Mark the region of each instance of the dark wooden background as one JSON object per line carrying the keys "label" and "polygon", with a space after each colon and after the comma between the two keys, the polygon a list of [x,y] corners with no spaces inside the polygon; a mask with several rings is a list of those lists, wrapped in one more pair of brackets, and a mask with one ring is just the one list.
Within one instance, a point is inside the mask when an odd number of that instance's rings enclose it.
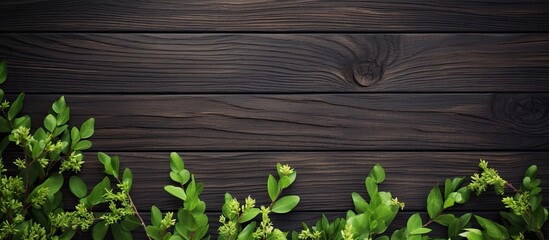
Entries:
{"label": "dark wooden background", "polygon": [[[135,179],[134,198],[140,210],[147,211],[152,203],[165,211],[176,209],[181,203],[164,193],[162,186],[170,182],[168,177],[169,151],[178,151],[186,161],[186,166],[206,185],[203,195],[211,216],[211,231],[215,232],[223,194],[227,191],[242,199],[249,194],[267,204],[266,175],[273,172],[276,162],[289,163],[298,170],[298,179],[288,193],[298,193],[302,200],[294,213],[277,217],[274,223],[286,230],[297,228],[302,220],[310,224],[324,212],[331,217],[343,216],[345,210],[352,208],[351,191],[365,193],[364,178],[374,163],[381,163],[387,171],[387,181],[381,186],[406,203],[405,214],[396,220],[401,225],[412,212],[425,212],[425,199],[431,187],[447,178],[473,174],[479,158],[487,159],[506,178],[519,184],[524,169],[531,164],[538,164],[545,189],[549,186],[549,14],[549,1],[460,1],[438,0],[416,1],[385,0],[375,1],[326,1],[312,0],[290,1],[224,1],[216,0],[182,1],[87,0],[79,1],[0,1],[0,58],[9,62],[9,80],[4,87],[9,95],[24,91],[28,94],[24,111],[37,118],[43,118],[52,101],[64,94],[70,106],[74,125],[91,116],[97,118],[93,150],[121,155],[123,166],[133,168]],[[495,218],[503,207],[496,196],[488,194],[452,211],[471,211]],[[83,176],[90,181],[99,180],[101,168],[91,152]],[[549,204],[549,195],[545,193],[544,205]]]}

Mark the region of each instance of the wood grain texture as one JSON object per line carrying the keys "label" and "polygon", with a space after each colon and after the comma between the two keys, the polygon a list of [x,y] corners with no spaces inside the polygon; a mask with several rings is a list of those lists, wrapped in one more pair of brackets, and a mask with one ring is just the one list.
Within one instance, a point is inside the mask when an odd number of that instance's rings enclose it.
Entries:
{"label": "wood grain texture", "polygon": [[443,0],[412,1],[392,0],[362,1],[330,1],[310,0],[292,1],[258,0],[236,1],[216,0],[186,1],[150,0],[137,2],[129,0],[117,1],[97,0],[71,1],[39,1],[1,1],[0,6],[0,14],[2,21],[1,31],[211,31],[268,31],[272,32],[289,31],[334,31],[338,32],[353,31],[397,31],[402,32],[425,31],[441,32],[452,31],[482,31],[486,32],[501,31],[549,31],[549,5],[547,1],[539,0],[524,1],[514,0],[504,2],[481,0],[465,1]]}
{"label": "wood grain texture", "polygon": [[[491,166],[497,169],[504,178],[514,184],[520,184],[524,170],[533,163],[539,166],[538,174],[542,181],[542,188],[547,189],[549,174],[549,164],[546,152],[220,152],[216,153],[206,152],[195,152],[189,153],[179,152],[185,161],[185,165],[205,187],[201,198],[206,202],[209,211],[217,211],[221,208],[224,192],[229,192],[240,200],[250,195],[257,199],[257,204],[269,204],[266,186],[268,174],[276,174],[275,166],[277,162],[289,164],[298,171],[297,181],[285,193],[299,195],[302,199],[295,211],[315,211],[322,212],[345,211],[353,207],[350,195],[354,191],[366,196],[364,180],[370,170],[376,163],[380,163],[386,170],[386,181],[380,185],[380,190],[392,192],[394,196],[405,202],[407,211],[424,211],[426,197],[433,186],[444,183],[445,178],[469,176],[478,171],[477,165],[480,158],[488,160]],[[163,186],[171,184],[169,177],[169,152],[132,152],[107,152],[121,158],[121,167],[129,167],[134,174],[132,197],[140,210],[149,211],[150,206],[154,204],[165,210],[173,210],[180,206],[181,202],[163,191]],[[477,198],[473,197],[469,204],[458,206],[453,210],[475,210],[490,211],[503,209],[499,196],[489,193]],[[86,164],[81,175],[89,185],[99,182],[102,178],[102,167],[94,153],[86,154]],[[549,199],[547,193],[543,193],[543,203],[548,205]]]}
{"label": "wood grain texture", "polygon": [[409,34],[379,35],[357,34],[347,35],[333,34],[110,34],[0,34],[0,55],[9,61],[10,78],[5,87],[6,91],[22,91],[38,93],[132,93],[251,93],[393,92],[549,92],[549,34]]}
{"label": "wood grain texture", "polygon": [[[79,124],[91,116],[96,118],[95,150],[123,151],[170,150],[198,150],[202,151],[247,150],[491,150],[549,150],[549,94],[376,94],[372,95],[356,94],[308,94],[304,95],[66,95],[74,123]],[[42,119],[55,98],[49,95],[28,95],[23,112],[31,113],[33,119]],[[43,121],[37,120],[33,122],[37,127]]]}

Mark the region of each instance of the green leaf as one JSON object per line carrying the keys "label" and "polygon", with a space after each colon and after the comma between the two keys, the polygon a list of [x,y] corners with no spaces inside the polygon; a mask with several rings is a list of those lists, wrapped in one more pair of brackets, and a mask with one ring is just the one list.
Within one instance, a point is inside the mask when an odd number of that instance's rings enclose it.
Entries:
{"label": "green leaf", "polygon": [[374,198],[374,197],[378,192],[378,186],[375,182],[372,177],[367,177],[365,181],[366,188],[369,196],[370,198]]}
{"label": "green leaf", "polygon": [[444,194],[444,198],[447,199],[450,193],[453,192],[453,187],[452,180],[448,179],[445,180],[445,186],[444,184],[445,189]]}
{"label": "green leaf", "polygon": [[461,201],[455,201],[460,204],[463,204],[469,201],[470,199],[471,192],[467,187],[463,187],[459,189],[458,188],[457,193],[459,193],[461,197]]}
{"label": "green leaf", "polygon": [[373,178],[374,181],[379,184],[380,183],[382,183],[385,179],[385,172],[383,168],[380,164],[376,164],[371,170],[368,176]]}
{"label": "green leaf", "polygon": [[495,239],[505,240],[510,238],[509,234],[505,227],[491,220],[475,215],[475,217],[478,223],[485,229],[486,229],[488,235],[491,237]]}
{"label": "green leaf", "polygon": [[6,81],[7,77],[7,66],[6,61],[1,61],[0,64],[0,84],[4,83]]}
{"label": "green leaf", "polygon": [[284,189],[290,186],[291,182],[290,183],[290,178],[287,176],[282,176],[278,182],[278,186],[282,189]]}
{"label": "green leaf", "polygon": [[417,235],[426,234],[432,231],[431,229],[427,228],[420,227],[420,228],[415,229],[411,231],[410,232],[411,235]]}
{"label": "green leaf", "polygon": [[454,239],[455,239],[460,232],[461,228],[459,219],[456,218],[449,224],[448,229],[448,234],[449,238]]}
{"label": "green leaf", "polygon": [[528,167],[524,174],[524,175],[529,177],[532,178],[536,178],[537,171],[538,169],[537,165],[530,165],[532,166]]}
{"label": "green leaf", "polygon": [[442,195],[438,186],[435,186],[430,192],[427,199],[427,208],[428,214],[431,219],[433,219],[441,213],[443,209],[443,204]]}
{"label": "green leaf", "polygon": [[59,236],[59,240],[69,240],[73,238],[76,232],[75,230],[71,229],[70,230],[66,230]]}
{"label": "green leaf", "polygon": [[113,167],[112,160],[112,158],[108,155],[102,152],[98,152],[98,157],[99,161],[103,164],[104,168],[106,174],[110,175],[114,175],[115,171]]}
{"label": "green leaf", "polygon": [[158,207],[157,208],[154,204],[151,208],[151,221],[152,225],[159,227],[160,227],[162,218],[162,214]]}
{"label": "green leaf", "polygon": [[239,223],[244,223],[249,221],[256,217],[260,212],[260,209],[258,208],[251,208],[249,209],[244,211],[238,220]]}
{"label": "green leaf", "polygon": [[169,185],[164,187],[165,191],[178,198],[182,200],[186,200],[187,195],[186,194],[184,190],[180,187],[172,186],[173,185]]}
{"label": "green leaf", "polygon": [[130,216],[126,216],[120,223],[122,230],[130,232],[142,226],[140,220],[134,215],[128,215]]}
{"label": "green leaf", "polygon": [[91,192],[88,196],[87,199],[90,205],[96,205],[101,203],[105,201],[104,196],[106,189],[110,189],[110,181],[108,177],[104,177],[102,181],[95,185]]}
{"label": "green leaf", "polygon": [[271,210],[276,213],[285,213],[289,212],[294,208],[296,207],[300,200],[299,196],[295,195],[288,195],[290,196],[285,196],[277,200],[273,205]]}
{"label": "green leaf", "polygon": [[52,104],[52,108],[54,111],[54,112],[59,114],[60,113],[65,110],[66,106],[66,104],[64,96],[61,96],[59,99]]}
{"label": "green leaf", "polygon": [[90,148],[91,148],[92,144],[91,141],[87,140],[84,140],[77,143],[74,149],[74,150],[79,151],[86,150]]}
{"label": "green leaf", "polygon": [[443,214],[439,216],[434,220],[434,221],[444,226],[448,226],[457,218],[452,214]]}
{"label": "green leaf", "polygon": [[79,177],[75,175],[71,177],[69,181],[69,186],[70,190],[76,197],[81,198],[82,198],[87,195],[88,188],[84,181]]}
{"label": "green leaf", "polygon": [[415,213],[409,218],[407,222],[407,226],[406,226],[408,231],[411,232],[417,229],[422,227],[422,221],[419,213]]}
{"label": "green leaf", "polygon": [[111,158],[112,174],[116,179],[118,179],[119,171],[119,158],[118,156],[114,156]]}
{"label": "green leaf", "polygon": [[0,132],[7,133],[7,132],[11,132],[11,128],[9,123],[5,118],[1,117],[0,118]]}
{"label": "green leaf", "polygon": [[56,119],[53,115],[49,114],[48,114],[44,120],[44,125],[46,129],[50,132],[53,132],[57,125]]}
{"label": "green leaf", "polygon": [[79,132],[78,128],[74,127],[71,130],[71,134],[72,148],[76,147],[76,145],[80,140],[80,130]]}
{"label": "green leaf", "polygon": [[256,222],[252,222],[246,226],[239,234],[237,240],[248,240],[252,239],[252,234],[255,230],[256,224]]}
{"label": "green leaf", "polygon": [[183,170],[184,168],[184,163],[180,155],[175,152],[171,152],[170,155],[170,167],[171,171],[175,172],[179,172]]}
{"label": "green leaf", "polygon": [[81,125],[80,130],[80,136],[82,139],[86,139],[92,136],[94,132],[94,118],[90,118]]}
{"label": "green leaf", "polygon": [[190,211],[186,209],[180,209],[177,215],[179,221],[182,223],[185,228],[192,231],[197,229],[195,228],[197,228],[195,219]]}
{"label": "green leaf", "polygon": [[106,225],[105,221],[101,221],[94,224],[94,226],[92,228],[92,236],[93,240],[103,240],[105,237],[109,227]]}
{"label": "green leaf", "polygon": [[444,202],[444,206],[443,204],[444,209],[454,206],[455,202],[456,201],[452,198],[447,198]]}
{"label": "green leaf", "polygon": [[62,175],[58,173],[54,173],[45,181],[39,186],[47,187],[49,190],[49,194],[52,195],[60,190],[63,184],[64,180]]}
{"label": "green leaf", "polygon": [[19,113],[23,105],[24,100],[25,96],[25,93],[20,93],[14,102],[12,103],[7,115],[8,115],[8,120],[13,120]]}
{"label": "green leaf", "polygon": [[161,228],[156,226],[147,226],[146,228],[146,232],[148,236],[155,240],[160,240],[162,232]]}
{"label": "green leaf", "polygon": [[15,119],[13,122],[13,129],[16,129],[20,127],[25,127],[30,128],[31,126],[31,118],[27,115],[20,117]]}
{"label": "green leaf", "polygon": [[57,125],[59,126],[63,124],[67,123],[70,118],[70,108],[66,107],[64,111],[58,114],[57,119]]}
{"label": "green leaf", "polygon": [[123,182],[127,182],[129,186],[130,190],[131,189],[133,182],[133,175],[130,168],[125,168],[124,172],[123,173]]}
{"label": "green leaf", "polygon": [[369,205],[365,199],[357,193],[355,192],[353,192],[351,196],[352,196],[353,203],[355,208],[355,211],[358,213],[364,213],[369,207]]}
{"label": "green leaf", "polygon": [[469,240],[483,240],[484,238],[482,233],[480,230],[471,228],[466,228],[468,229],[463,229],[467,231],[462,233],[458,235],[464,237],[465,237]]}
{"label": "green leaf", "polygon": [[121,228],[120,224],[116,223],[110,225],[112,235],[113,235],[114,240],[132,240],[133,238],[130,232],[126,231],[125,231]]}
{"label": "green leaf", "polygon": [[268,193],[271,200],[271,201],[275,201],[275,200],[279,193],[279,188],[276,180],[273,175],[270,174],[268,178]]}

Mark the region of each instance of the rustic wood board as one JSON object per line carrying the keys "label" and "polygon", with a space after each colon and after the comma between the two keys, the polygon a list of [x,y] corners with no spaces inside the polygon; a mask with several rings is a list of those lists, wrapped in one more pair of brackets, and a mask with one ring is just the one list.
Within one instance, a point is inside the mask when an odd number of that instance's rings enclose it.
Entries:
{"label": "rustic wood board", "polygon": [[[96,118],[95,150],[124,151],[168,150],[204,151],[249,150],[469,150],[549,150],[549,94],[323,94],[299,95],[66,95],[75,123],[79,123],[92,116]],[[43,118],[55,98],[50,95],[28,95],[24,112],[31,113],[35,120]],[[38,126],[42,122],[38,120],[33,123]]]}
{"label": "rustic wood board", "polygon": [[[364,180],[371,168],[377,163],[382,165],[386,172],[386,181],[380,185],[380,190],[392,192],[393,196],[406,203],[406,211],[425,211],[425,200],[431,188],[438,184],[443,185],[446,178],[469,176],[478,171],[477,162],[482,158],[489,161],[490,165],[498,170],[504,178],[516,185],[520,184],[524,170],[532,164],[538,165],[539,171],[538,175],[542,180],[542,188],[547,188],[549,175],[549,164],[546,152],[386,152],[371,151],[367,152],[202,152],[179,153],[185,160],[185,167],[193,173],[198,181],[204,183],[205,187],[201,197],[206,203],[210,211],[221,209],[224,193],[229,192],[240,200],[250,195],[257,199],[257,204],[269,204],[266,184],[268,174],[276,174],[275,166],[277,162],[289,164],[297,170],[298,177],[295,183],[287,190],[286,194],[298,194],[302,199],[295,211],[312,211],[323,212],[344,211],[353,208],[350,194],[355,191],[366,197]],[[134,174],[134,187],[131,194],[139,209],[148,211],[153,204],[165,210],[175,210],[182,202],[163,191],[163,186],[173,183],[169,178],[169,152],[106,152],[121,157],[121,168],[129,167]],[[471,203],[453,208],[464,211],[491,211],[504,209],[499,197],[491,192],[480,197],[472,197]],[[88,184],[95,184],[103,178],[102,167],[94,152],[86,155],[86,165],[81,175]],[[549,196],[544,192],[544,204],[549,204]]]}
{"label": "rustic wood board", "polygon": [[509,31],[549,31],[549,2],[541,0],[525,1],[513,0],[502,2],[488,1],[418,0],[413,1],[391,0],[363,1],[322,1],[318,0],[284,1],[269,0],[263,1],[221,1],[217,0],[185,1],[149,0],[136,2],[131,0],[115,1],[102,0],[68,1],[16,1],[0,2],[0,15],[3,21],[0,31],[146,31],[150,32],[171,31],[197,32],[204,31],[265,31],[274,32],[331,31],[338,32],[355,31],[386,32],[418,32],[481,31],[486,32]]}
{"label": "rustic wood board", "polygon": [[304,93],[339,92],[545,92],[549,90],[549,34],[328,34],[118,34],[98,33],[74,34],[61,33],[57,34],[0,34],[0,53],[9,63],[10,79],[5,86],[7,90],[40,93],[187,93]]}

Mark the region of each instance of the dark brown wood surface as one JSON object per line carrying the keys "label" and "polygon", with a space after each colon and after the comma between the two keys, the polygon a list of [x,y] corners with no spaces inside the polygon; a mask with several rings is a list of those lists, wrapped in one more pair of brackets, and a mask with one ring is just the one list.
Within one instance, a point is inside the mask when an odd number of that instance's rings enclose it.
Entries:
{"label": "dark brown wood surface", "polygon": [[[548,205],[549,149],[549,2],[540,0],[526,1],[461,1],[439,0],[417,1],[328,1],[312,0],[290,1],[224,1],[220,0],[178,1],[37,0],[33,1],[0,1],[0,58],[9,62],[9,79],[2,87],[11,100],[20,91],[28,92],[23,111],[32,115],[34,127],[39,126],[52,102],[65,94],[76,126],[89,117],[96,117],[96,127],[92,151],[86,155],[86,165],[82,175],[91,185],[104,176],[95,155],[98,150],[120,155],[123,166],[133,169],[135,179],[132,194],[140,211],[148,211],[154,203],[166,211],[174,211],[181,203],[164,192],[162,187],[170,183],[168,153],[177,150],[186,161],[186,166],[206,185],[202,198],[207,202],[212,234],[216,233],[223,194],[228,191],[241,199],[250,194],[263,204],[267,201],[266,180],[277,162],[289,163],[298,170],[298,179],[287,193],[301,195],[301,202],[294,213],[275,217],[275,222],[284,230],[299,229],[301,220],[311,224],[325,212],[332,218],[352,207],[351,192],[365,193],[364,178],[375,163],[381,163],[387,171],[387,181],[380,186],[406,203],[406,208],[394,225],[401,227],[412,212],[425,212],[425,198],[432,187],[448,178],[473,174],[480,158],[485,159],[512,183],[520,184],[522,172],[531,164],[539,165],[543,189],[543,204]],[[503,207],[498,196],[488,194],[452,210],[459,214],[470,211],[495,218]],[[142,239],[144,232],[138,232],[135,239]],[[68,206],[75,201],[67,195]]]}
{"label": "dark brown wood surface", "polygon": [[334,34],[107,34],[87,34],[0,34],[0,53],[10,64],[10,80],[6,85],[8,90],[41,93],[107,93],[132,92],[155,93],[244,93],[365,92],[520,92],[549,92],[549,34],[354,34],[350,35]]}
{"label": "dark brown wood surface", "polygon": [[[549,150],[549,94],[502,94],[309,94],[287,95],[88,95],[66,95],[76,123],[81,122],[91,116],[96,118],[95,150],[110,151],[181,150],[221,151],[228,150],[449,150]],[[25,110],[34,116],[43,118],[55,98],[51,95],[29,95]]]}
{"label": "dark brown wood surface", "polygon": [[283,31],[335,31],[339,32],[352,31],[389,31],[408,32],[427,31],[431,32],[470,31],[494,32],[499,31],[549,31],[549,2],[542,0],[532,0],[528,1],[512,0],[503,2],[482,0],[463,1],[447,0],[408,1],[398,0],[352,1],[324,1],[316,0],[282,1],[271,0],[263,1],[221,1],[217,0],[179,1],[158,0],[136,1],[130,0],[116,1],[100,0],[70,1],[66,0],[48,1],[44,0],[32,1],[5,0],[0,3],[0,14],[3,20],[0,30],[5,31],[148,31],[260,31],[278,32]]}

